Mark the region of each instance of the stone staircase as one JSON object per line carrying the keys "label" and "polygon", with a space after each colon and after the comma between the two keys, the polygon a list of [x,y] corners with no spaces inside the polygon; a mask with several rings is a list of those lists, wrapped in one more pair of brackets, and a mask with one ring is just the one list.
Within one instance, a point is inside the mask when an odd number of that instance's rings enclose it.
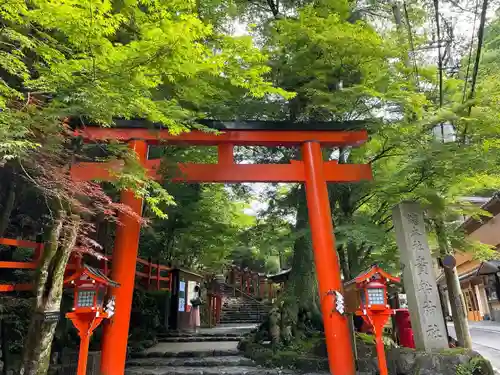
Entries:
{"label": "stone staircase", "polygon": [[221,324],[258,324],[264,321],[270,307],[263,303],[245,295],[237,297],[227,296],[223,297],[221,315]]}
{"label": "stone staircase", "polygon": [[215,330],[209,333],[192,334],[186,333],[170,333],[160,337],[160,343],[142,353],[135,353],[127,363],[125,375],[218,375],[222,374],[235,375],[279,375],[280,371],[272,369],[263,369],[256,366],[253,361],[242,356],[237,347],[244,332],[238,328],[229,326],[227,330]]}
{"label": "stone staircase", "polygon": [[[271,368],[264,368],[257,365],[250,359],[244,357],[238,349],[238,343],[244,334],[252,328],[244,328],[228,325],[230,326],[222,326],[209,330],[203,330],[200,334],[178,333],[171,333],[160,336],[161,343],[141,353],[133,353],[127,363],[125,375],[300,375],[296,371]],[[329,375],[326,373],[306,374],[309,375]],[[374,375],[371,373],[358,373],[358,375]]]}

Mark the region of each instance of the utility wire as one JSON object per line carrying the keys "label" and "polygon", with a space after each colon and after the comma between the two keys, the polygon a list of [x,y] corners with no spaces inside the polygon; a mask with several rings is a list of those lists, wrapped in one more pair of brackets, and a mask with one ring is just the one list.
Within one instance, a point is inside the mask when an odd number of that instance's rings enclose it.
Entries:
{"label": "utility wire", "polygon": [[[486,19],[486,15],[488,4],[488,0],[484,0],[482,6],[481,16],[480,23],[478,31],[478,38],[476,56],[474,66],[470,92],[467,100],[472,100],[474,97],[476,84],[481,55],[483,42],[484,38],[484,32]],[[466,142],[468,127],[468,122],[466,122],[464,128],[462,139],[464,143]],[[468,108],[468,115],[470,117],[473,105],[471,103]]]}
{"label": "utility wire", "polygon": [[418,88],[420,87],[419,80],[419,74],[418,67],[416,59],[416,54],[415,50],[412,30],[407,9],[406,2],[403,2],[404,13],[405,17],[405,21],[407,26],[408,36],[409,41],[412,55],[412,59],[417,87]]}
{"label": "utility wire", "polygon": [[477,9],[479,5],[479,0],[476,0],[476,5],[474,14],[474,18],[473,27],[470,46],[469,51],[467,66],[465,79],[463,92],[462,103],[466,103],[465,102],[467,95],[467,89],[469,77],[471,60],[472,60],[472,55],[474,42],[474,38],[476,26],[477,16]]}
{"label": "utility wire", "polygon": [[[484,0],[483,2],[480,23],[478,31],[478,40],[477,49],[472,79],[471,86],[471,90],[469,96],[469,100],[473,99],[475,92],[477,78],[480,61],[481,55],[484,36],[484,32],[486,19],[486,15],[488,4],[488,0]],[[472,105],[469,106],[468,115],[470,116],[472,108]]]}
{"label": "utility wire", "polygon": [[[443,60],[441,52],[440,33],[439,4],[439,0],[434,0],[435,15],[436,25],[436,35],[438,43],[438,63],[439,85],[439,108],[442,108],[443,104],[443,99],[444,95],[443,88]],[[445,138],[443,122],[440,126],[441,128],[441,136],[444,143]]]}
{"label": "utility wire", "polygon": [[[443,104],[443,65],[441,51],[441,47],[440,43],[438,43],[438,56],[439,90],[439,108],[441,108]],[[439,0],[434,0],[435,18],[436,22],[436,26],[437,40],[439,41],[440,39],[440,31],[439,8]]]}

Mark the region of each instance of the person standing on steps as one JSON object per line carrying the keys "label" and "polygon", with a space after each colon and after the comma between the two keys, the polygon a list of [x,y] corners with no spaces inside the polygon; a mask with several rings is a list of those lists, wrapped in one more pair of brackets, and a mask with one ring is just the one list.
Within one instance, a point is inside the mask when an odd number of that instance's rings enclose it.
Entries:
{"label": "person standing on steps", "polygon": [[194,289],[194,298],[190,300],[191,304],[190,319],[190,326],[196,334],[197,333],[200,326],[200,307],[202,304],[200,291],[200,287],[197,285]]}

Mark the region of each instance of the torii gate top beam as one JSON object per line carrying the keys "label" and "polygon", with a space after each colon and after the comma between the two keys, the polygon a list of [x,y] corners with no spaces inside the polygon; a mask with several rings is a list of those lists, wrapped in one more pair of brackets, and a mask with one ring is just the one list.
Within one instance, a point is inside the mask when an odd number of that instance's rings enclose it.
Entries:
{"label": "torii gate top beam", "polygon": [[[229,129],[218,133],[196,130],[176,135],[170,134],[168,130],[152,124],[153,129],[144,128],[148,123],[144,121],[134,120],[118,120],[117,125],[122,127],[105,128],[90,126],[77,131],[86,141],[103,142],[114,140],[125,142],[142,141],[148,145],[161,144],[211,146],[218,146],[219,159],[217,164],[179,164],[179,172],[172,181],[230,183],[253,182],[304,182],[305,178],[303,163],[299,159],[286,164],[261,164],[253,165],[235,164],[233,147],[238,145],[276,147],[276,146],[297,147],[309,142],[315,142],[328,147],[357,146],[365,142],[368,137],[366,130],[340,130],[340,123],[312,123],[313,130],[309,129],[308,124],[296,124],[277,122],[204,122],[211,129]],[[352,182],[372,179],[371,169],[369,165],[338,164],[335,160],[322,164],[326,181],[335,182]],[[119,171],[123,166],[121,162],[97,163],[76,163],[71,169],[72,178],[79,180],[108,180],[113,178],[109,171]],[[143,164],[148,170],[151,176],[157,179],[163,178],[157,172],[161,160],[145,160]],[[351,122],[347,128],[354,128]],[[367,123],[359,122],[358,127]],[[264,125],[269,124],[269,131]],[[327,131],[328,128],[336,129]]]}
{"label": "torii gate top beam", "polygon": [[293,147],[298,146],[308,141],[315,141],[324,146],[336,147],[343,146],[359,146],[367,140],[368,136],[367,131],[362,129],[367,126],[367,122],[361,121],[351,121],[346,123],[330,122],[296,123],[273,121],[223,121],[201,120],[199,122],[215,132],[195,130],[177,135],[171,134],[168,130],[158,125],[152,124],[142,120],[117,120],[115,127],[107,128],[88,126],[78,132],[85,139],[91,141],[102,141],[117,140],[121,141],[138,140],[144,140],[150,145],[165,142],[172,144],[182,144],[212,146],[226,144],[252,146],[261,146],[274,147],[278,146]]}

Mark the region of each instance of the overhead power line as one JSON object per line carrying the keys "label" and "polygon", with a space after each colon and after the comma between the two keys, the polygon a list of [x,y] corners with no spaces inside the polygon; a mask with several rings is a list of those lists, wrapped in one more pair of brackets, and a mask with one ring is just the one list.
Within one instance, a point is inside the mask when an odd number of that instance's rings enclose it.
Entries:
{"label": "overhead power line", "polygon": [[[478,38],[476,55],[473,72],[470,94],[468,99],[470,100],[474,98],[476,84],[481,55],[484,36],[484,32],[486,19],[486,15],[488,4],[488,0],[484,0],[482,7],[480,23],[478,31]],[[469,106],[468,114],[470,115],[472,107],[472,105]]]}
{"label": "overhead power line", "polygon": [[[443,64],[441,52],[441,46],[438,42],[438,62],[439,84],[439,108],[441,108],[443,104]],[[439,4],[439,0],[434,0],[435,17],[436,23],[436,31],[437,41],[441,40],[440,37],[440,27]]]}
{"label": "overhead power line", "polygon": [[471,61],[472,60],[472,56],[474,41],[474,37],[476,28],[477,14],[478,16],[477,9],[479,5],[479,0],[476,0],[476,5],[474,15],[474,19],[472,32],[470,45],[468,59],[466,73],[463,92],[462,103],[464,103],[466,99],[467,95],[467,89],[469,77]]}
{"label": "overhead power line", "polygon": [[[483,42],[484,38],[484,32],[486,19],[486,15],[488,4],[488,0],[484,0],[482,6],[481,16],[480,23],[478,30],[478,38],[476,56],[474,65],[471,85],[471,89],[467,100],[472,100],[474,97],[476,84],[481,55]],[[466,142],[468,127],[468,122],[466,122],[463,133],[462,138],[463,142]],[[471,102],[468,109],[468,116],[470,116],[473,106]]]}
{"label": "overhead power line", "polygon": [[405,22],[407,26],[408,36],[412,57],[412,61],[414,69],[417,88],[420,86],[419,81],[419,76],[418,65],[416,59],[416,54],[414,44],[413,35],[411,25],[409,18],[406,2],[403,2],[404,13],[405,17]]}

